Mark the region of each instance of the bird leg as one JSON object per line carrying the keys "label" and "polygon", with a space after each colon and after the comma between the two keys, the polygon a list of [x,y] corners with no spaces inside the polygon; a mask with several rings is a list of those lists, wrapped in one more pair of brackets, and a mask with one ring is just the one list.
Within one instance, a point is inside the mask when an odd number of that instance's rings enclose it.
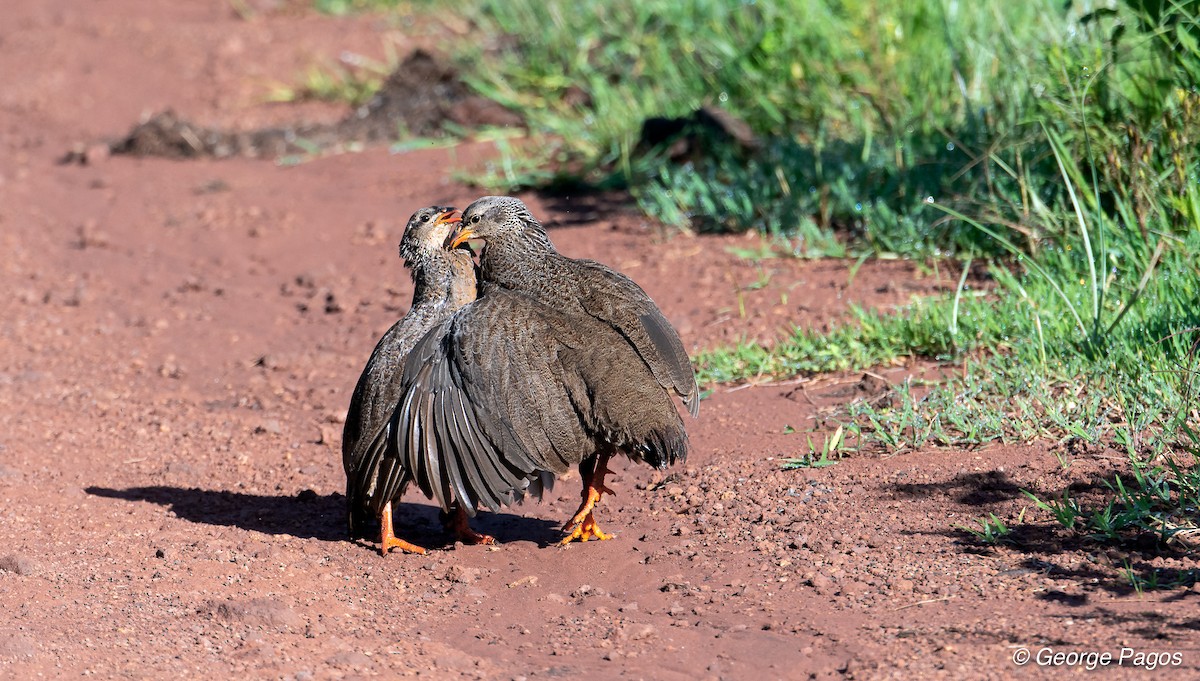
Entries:
{"label": "bird leg", "polygon": [[604,492],[611,495],[615,493],[604,485],[604,476],[612,472],[606,467],[611,454],[606,450],[580,464],[579,468],[584,485],[581,495],[583,501],[576,513],[569,522],[564,525],[563,530],[570,533],[559,542],[563,547],[576,539],[585,542],[591,539],[604,540],[611,539],[613,535],[602,532],[593,516],[594,508]]}
{"label": "bird leg", "polygon": [[395,536],[393,530],[391,503],[390,501],[384,505],[380,516],[381,530],[381,555],[386,556],[392,548],[398,548],[407,553],[426,554],[427,550],[422,547],[412,544]]}
{"label": "bird leg", "polygon": [[493,536],[477,532],[470,527],[467,513],[464,506],[459,503],[454,503],[454,510],[450,513],[440,513],[441,519],[444,527],[454,533],[457,540],[469,545],[493,545],[497,542]]}

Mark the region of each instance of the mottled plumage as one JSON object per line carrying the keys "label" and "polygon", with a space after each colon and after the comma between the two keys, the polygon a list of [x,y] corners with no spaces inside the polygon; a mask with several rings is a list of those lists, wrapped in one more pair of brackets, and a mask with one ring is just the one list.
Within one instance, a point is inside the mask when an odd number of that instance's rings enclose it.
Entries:
{"label": "mottled plumage", "polygon": [[342,438],[343,461],[346,474],[349,530],[352,537],[365,537],[370,520],[380,518],[384,505],[400,497],[412,476],[390,445],[389,420],[401,395],[401,370],[405,357],[424,334],[476,297],[476,273],[471,251],[463,249],[444,249],[443,244],[452,227],[453,207],[435,207],[420,209],[409,219],[400,243],[400,255],[411,272],[415,288],[411,307],[405,316],[394,324],[379,340],[356,385],[348,411]]}
{"label": "mottled plumage", "polygon": [[[452,247],[472,237],[486,240],[481,256],[480,297],[425,336],[413,350],[404,368],[405,394],[396,413],[394,432],[409,469],[422,489],[442,501],[462,499],[469,510],[477,502],[492,509],[511,502],[522,478],[538,471],[564,472],[578,464],[585,479],[584,503],[573,525],[585,517],[594,526],[589,511],[603,489],[604,464],[615,450],[662,468],[687,456],[687,434],[669,393],[680,395],[694,416],[698,413],[699,392],[689,359],[677,334],[647,294],[630,279],[594,261],[569,259],[556,251],[545,232],[521,201],[506,197],[484,197],[467,208]],[[597,529],[590,536],[605,538]],[[427,453],[440,452],[436,461]]]}

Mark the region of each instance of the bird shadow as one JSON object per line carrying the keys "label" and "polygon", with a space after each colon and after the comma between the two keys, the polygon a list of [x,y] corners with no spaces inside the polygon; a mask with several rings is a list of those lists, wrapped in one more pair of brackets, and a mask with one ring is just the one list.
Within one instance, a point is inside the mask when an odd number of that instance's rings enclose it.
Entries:
{"label": "bird shadow", "polygon": [[[294,495],[262,495],[220,490],[155,485],[117,489],[95,486],[85,487],[85,492],[94,496],[131,501],[143,501],[166,507],[178,517],[193,523],[237,528],[269,534],[286,534],[300,538],[324,541],[351,541],[347,533],[345,495],[338,493],[321,495],[309,489]],[[479,513],[471,524],[476,530],[494,536],[498,542],[529,540],[546,547],[562,536],[558,525],[552,521],[508,513]],[[419,545],[439,548],[453,545],[455,538],[442,527],[437,506],[415,503],[401,503],[393,513],[398,534]],[[360,546],[377,551],[377,543],[354,540]]]}

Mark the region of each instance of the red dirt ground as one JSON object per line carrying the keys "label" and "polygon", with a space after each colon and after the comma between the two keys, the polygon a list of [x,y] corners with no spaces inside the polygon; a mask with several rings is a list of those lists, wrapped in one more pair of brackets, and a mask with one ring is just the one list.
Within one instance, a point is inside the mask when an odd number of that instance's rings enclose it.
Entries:
{"label": "red dirt ground", "polygon": [[[55,164],[66,150],[126,132],[143,114],[169,108],[204,125],[242,127],[336,119],[345,112],[330,105],[271,106],[259,103],[269,81],[290,81],[308,64],[353,48],[379,57],[385,32],[405,48],[436,46],[439,29],[370,17],[326,18],[291,3],[248,2],[260,14],[244,20],[224,0],[5,0],[0,32],[0,287],[0,678],[352,678],[408,676],[519,679],[574,676],[657,679],[864,678],[1002,678],[1085,670],[1012,663],[1017,650],[1179,652],[1154,673],[1185,679],[1200,670],[1200,623],[1194,590],[1133,594],[1120,574],[1127,557],[1137,567],[1192,568],[1196,561],[1064,542],[1045,517],[1030,511],[1015,546],[979,547],[954,527],[993,512],[1017,525],[1025,487],[1050,495],[1072,484],[1081,489],[1119,468],[1119,455],[1083,452],[1064,471],[1049,444],[852,457],[823,469],[782,471],[779,459],[805,453],[803,435],[820,409],[854,398],[858,376],[824,377],[801,384],[715,389],[691,428],[692,458],[666,478],[644,467],[619,467],[599,516],[617,539],[559,549],[547,546],[577,502],[578,480],[562,480],[548,501],[482,517],[476,525],[500,539],[499,547],[448,546],[431,504],[414,496],[398,512],[407,538],[444,549],[423,557],[379,554],[344,538],[339,424],[358,373],[379,334],[406,309],[412,289],[395,253],[400,231],[412,209],[433,203],[464,205],[481,192],[450,180],[452,171],[485,164],[492,149],[483,143],[393,156],[381,148],[281,167],[264,160],[182,161],[95,157],[85,166]],[[569,255],[597,258],[633,276],[657,300],[693,351],[746,338],[770,339],[790,324],[822,326],[843,317],[850,302],[884,308],[950,284],[903,262],[868,262],[851,281],[847,262],[744,261],[726,250],[757,245],[748,237],[661,238],[648,221],[627,209],[523,196],[553,226],[553,240]],[[1107,675],[1133,678],[1146,669],[1112,663]],[[895,383],[911,372],[894,366],[880,372]]]}

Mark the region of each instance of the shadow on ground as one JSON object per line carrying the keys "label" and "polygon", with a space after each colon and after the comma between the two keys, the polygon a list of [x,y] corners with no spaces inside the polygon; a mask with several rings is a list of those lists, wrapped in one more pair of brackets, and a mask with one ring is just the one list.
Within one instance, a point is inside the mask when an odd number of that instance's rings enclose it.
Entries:
{"label": "shadow on ground", "polygon": [[[1008,525],[1008,533],[994,543],[990,543],[962,526],[934,533],[954,539],[964,552],[987,555],[1001,552],[1022,556],[1017,566],[1004,572],[1015,575],[1027,573],[1042,573],[1054,578],[1075,582],[1089,590],[1102,589],[1118,596],[1136,595],[1138,590],[1179,589],[1180,597],[1195,593],[1184,590],[1200,581],[1200,570],[1158,567],[1153,561],[1157,556],[1185,559],[1192,554],[1176,546],[1158,543],[1150,533],[1143,533],[1122,541],[1106,540],[1080,533],[1073,533],[1054,523],[1016,523]],[[1054,601],[1070,606],[1083,606],[1090,602],[1087,594],[1068,594],[1052,590],[1038,595],[1039,600]],[[1072,560],[1086,555],[1086,560]]]}
{"label": "shadow on ground", "polygon": [[947,481],[934,483],[899,483],[894,485],[894,489],[897,494],[907,497],[952,496],[957,502],[972,506],[980,506],[994,504],[1023,497],[1022,487],[1016,484],[1007,473],[993,470],[979,473],[962,473]]}
{"label": "shadow on ground", "polygon": [[[159,485],[116,489],[94,486],[85,488],[85,492],[94,496],[133,501],[144,501],[166,507],[178,517],[194,523],[238,528],[268,534],[286,534],[301,538],[325,541],[347,541],[345,497],[339,493],[320,495],[309,489],[294,495],[258,495],[219,490],[210,490]],[[556,541],[562,535],[557,525],[551,521],[512,514],[481,512],[471,523],[476,530],[495,536],[500,543],[511,541],[532,541],[544,546]],[[401,503],[394,516],[401,536],[420,545],[438,547],[453,544],[453,537],[442,529],[437,507],[423,504]],[[356,542],[375,550],[376,545]]]}
{"label": "shadow on ground", "polygon": [[[1183,547],[1164,542],[1157,532],[1133,526],[1112,537],[1087,529],[1086,521],[1091,514],[1101,510],[1102,492],[1116,487],[1114,474],[1094,473],[1073,481],[1059,489],[1039,489],[1036,484],[1021,484],[1000,470],[960,474],[949,480],[933,483],[900,483],[892,485],[895,495],[908,498],[943,497],[950,501],[976,508],[983,514],[980,519],[930,533],[952,538],[963,552],[982,555],[1005,554],[1017,559],[1016,565],[1002,574],[1014,576],[1030,573],[1041,573],[1054,578],[1077,583],[1085,589],[1085,593],[1071,593],[1052,589],[1038,594],[1037,599],[1073,607],[1090,606],[1089,590],[1100,589],[1119,596],[1136,596],[1138,592],[1165,589],[1177,590],[1181,598],[1195,593],[1186,589],[1200,581],[1200,569],[1165,567],[1155,564],[1155,558],[1160,557],[1185,561],[1194,554]],[[990,540],[980,535],[989,509],[1021,498],[1035,505],[1025,494],[1026,488],[1040,499],[1055,500],[1069,498],[1079,504],[1078,525],[1072,531],[1055,522],[1024,522],[1024,511],[1015,519],[1002,517],[1007,529]]]}

